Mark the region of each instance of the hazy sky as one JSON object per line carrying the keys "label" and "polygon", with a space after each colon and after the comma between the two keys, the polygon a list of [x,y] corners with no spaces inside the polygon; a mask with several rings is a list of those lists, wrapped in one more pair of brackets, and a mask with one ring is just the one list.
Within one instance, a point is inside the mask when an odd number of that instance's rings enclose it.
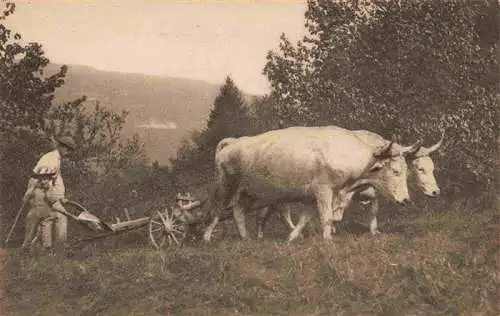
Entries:
{"label": "hazy sky", "polygon": [[47,56],[52,62],[87,65],[100,69],[194,78],[222,84],[225,75],[230,75],[241,89],[250,93],[263,93],[268,91],[267,79],[262,75],[267,50],[276,50],[281,32],[286,33],[292,41],[298,40],[304,33],[305,0],[281,0],[253,1],[247,0],[215,1],[131,0],[17,0],[15,14],[7,19],[6,24],[21,34],[26,41],[36,41],[42,44]]}

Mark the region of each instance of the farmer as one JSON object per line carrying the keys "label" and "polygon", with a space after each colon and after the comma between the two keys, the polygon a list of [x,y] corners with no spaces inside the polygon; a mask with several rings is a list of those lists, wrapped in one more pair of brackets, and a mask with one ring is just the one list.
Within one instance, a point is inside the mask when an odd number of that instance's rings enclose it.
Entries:
{"label": "farmer", "polygon": [[[73,139],[68,136],[64,136],[59,138],[53,139],[55,149],[43,155],[38,162],[33,170],[34,174],[39,174],[41,168],[48,168],[54,172],[52,179],[52,186],[47,190],[46,195],[51,207],[54,212],[54,219],[50,221],[44,221],[41,227],[42,235],[47,236],[52,236],[52,230],[55,229],[55,239],[60,246],[66,247],[67,237],[67,227],[68,223],[65,209],[63,205],[66,201],[65,194],[65,188],[61,173],[61,158],[76,148]],[[28,189],[22,202],[27,200],[31,190],[36,187],[39,180],[35,177],[31,177],[28,183]],[[48,246],[52,248],[52,239]]]}

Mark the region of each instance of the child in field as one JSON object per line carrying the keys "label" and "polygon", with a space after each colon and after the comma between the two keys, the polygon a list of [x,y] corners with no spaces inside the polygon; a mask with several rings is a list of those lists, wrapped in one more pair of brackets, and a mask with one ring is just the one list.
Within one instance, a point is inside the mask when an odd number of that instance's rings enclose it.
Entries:
{"label": "child in field", "polygon": [[42,246],[47,249],[52,248],[52,222],[56,219],[57,215],[51,206],[55,202],[52,201],[50,192],[54,185],[54,178],[57,172],[53,168],[41,166],[36,173],[32,175],[33,184],[26,192],[23,198],[23,203],[29,210],[25,220],[25,236],[22,248],[26,250],[31,247],[39,225],[42,232]]}

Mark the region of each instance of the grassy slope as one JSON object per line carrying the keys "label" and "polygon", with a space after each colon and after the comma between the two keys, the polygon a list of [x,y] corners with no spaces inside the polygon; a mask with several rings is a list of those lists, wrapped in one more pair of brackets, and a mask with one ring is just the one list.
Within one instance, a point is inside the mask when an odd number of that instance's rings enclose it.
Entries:
{"label": "grassy slope", "polygon": [[391,222],[386,230],[398,227],[407,227],[401,232],[374,237],[342,232],[329,244],[315,237],[305,238],[290,245],[282,242],[282,237],[269,237],[261,242],[254,241],[243,242],[233,238],[226,238],[205,246],[193,245],[166,252],[153,251],[149,247],[119,248],[102,252],[86,258],[70,259],[42,256],[26,260],[11,250],[8,262],[7,310],[15,315],[498,315],[497,301],[500,276],[498,210],[475,213],[463,211],[451,213],[426,212],[409,218],[401,217]]}

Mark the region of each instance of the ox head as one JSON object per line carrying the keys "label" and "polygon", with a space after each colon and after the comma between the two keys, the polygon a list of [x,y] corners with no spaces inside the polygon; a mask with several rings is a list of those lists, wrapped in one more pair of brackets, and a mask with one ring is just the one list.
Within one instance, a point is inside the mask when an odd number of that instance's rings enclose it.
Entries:
{"label": "ox head", "polygon": [[381,191],[386,193],[397,202],[401,204],[407,204],[410,200],[407,183],[407,169],[406,156],[411,153],[416,152],[421,145],[421,141],[418,141],[411,146],[402,148],[397,148],[394,145],[394,140],[389,145],[374,154],[376,161],[367,172],[368,178],[376,180],[375,186],[379,188]]}
{"label": "ox head", "polygon": [[434,176],[434,164],[430,156],[431,153],[439,149],[444,139],[444,133],[442,133],[441,139],[435,144],[427,148],[422,146],[415,152],[407,156],[410,169],[416,176],[417,184],[421,189],[425,195],[433,197],[439,196],[440,192],[437,182]]}

